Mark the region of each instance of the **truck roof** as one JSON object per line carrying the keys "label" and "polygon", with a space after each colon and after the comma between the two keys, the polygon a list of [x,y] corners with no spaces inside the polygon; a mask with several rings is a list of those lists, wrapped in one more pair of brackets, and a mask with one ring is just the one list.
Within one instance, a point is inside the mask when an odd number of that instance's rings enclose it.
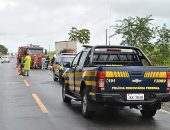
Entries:
{"label": "truck roof", "polygon": [[[108,51],[119,51],[119,48],[121,50],[122,49],[127,50],[125,49],[130,49],[135,51],[141,58],[144,57],[151,66],[152,64],[150,61],[145,55],[142,51],[142,50],[137,47],[132,46],[128,46],[114,45],[101,45],[91,46],[86,45],[82,46],[86,48],[84,49],[90,51],[91,49],[91,54],[90,63],[92,66],[94,54],[96,51],[96,49],[106,49]],[[114,50],[111,50],[112,48]],[[103,53],[102,50],[101,53]],[[110,50],[108,50],[109,48]]]}
{"label": "truck roof", "polygon": [[83,47],[88,48],[115,48],[128,49],[140,49],[138,47],[130,46],[114,45],[99,45],[93,46],[87,45],[83,45]]}
{"label": "truck roof", "polygon": [[36,49],[43,49],[43,47],[33,47],[23,46],[19,48],[23,48]]}

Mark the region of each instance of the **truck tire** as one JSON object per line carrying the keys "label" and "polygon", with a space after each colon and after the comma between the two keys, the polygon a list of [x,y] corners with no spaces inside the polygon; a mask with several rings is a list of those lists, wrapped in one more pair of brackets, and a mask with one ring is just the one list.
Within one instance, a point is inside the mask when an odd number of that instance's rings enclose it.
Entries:
{"label": "truck tire", "polygon": [[68,103],[72,102],[71,101],[71,98],[65,96],[65,93],[66,95],[68,90],[66,85],[63,81],[62,90],[62,96],[63,102]]}
{"label": "truck tire", "polygon": [[62,83],[62,71],[61,73],[60,71],[58,80],[61,85]]}
{"label": "truck tire", "polygon": [[55,73],[53,71],[53,79],[54,81],[58,81],[58,79],[56,77]]}
{"label": "truck tire", "polygon": [[140,111],[143,117],[147,118],[151,118],[156,114],[157,110],[158,109],[151,109],[143,108],[145,109],[141,110]]}
{"label": "truck tire", "polygon": [[86,89],[83,89],[82,94],[81,107],[82,115],[86,118],[90,118],[94,115],[95,111],[89,110],[89,106],[90,104],[88,100],[87,95]]}

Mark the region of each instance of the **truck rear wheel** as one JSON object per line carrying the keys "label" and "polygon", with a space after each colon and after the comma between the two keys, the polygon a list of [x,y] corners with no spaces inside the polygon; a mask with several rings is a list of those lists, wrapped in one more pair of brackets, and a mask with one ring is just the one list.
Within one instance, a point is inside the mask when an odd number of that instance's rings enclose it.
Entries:
{"label": "truck rear wheel", "polygon": [[94,115],[95,111],[89,110],[89,106],[90,104],[87,97],[86,89],[84,89],[82,93],[81,107],[82,115],[86,118],[90,118]]}
{"label": "truck rear wheel", "polygon": [[63,102],[68,103],[72,102],[71,101],[71,98],[69,98],[64,94],[67,94],[67,88],[65,83],[63,83],[62,88],[62,96]]}
{"label": "truck rear wheel", "polygon": [[60,70],[58,80],[61,85],[62,83],[62,72]]}
{"label": "truck rear wheel", "polygon": [[148,108],[143,108],[143,110],[140,110],[141,113],[143,117],[150,118],[151,118],[156,114],[157,110],[158,109],[151,109],[153,108],[147,109]]}

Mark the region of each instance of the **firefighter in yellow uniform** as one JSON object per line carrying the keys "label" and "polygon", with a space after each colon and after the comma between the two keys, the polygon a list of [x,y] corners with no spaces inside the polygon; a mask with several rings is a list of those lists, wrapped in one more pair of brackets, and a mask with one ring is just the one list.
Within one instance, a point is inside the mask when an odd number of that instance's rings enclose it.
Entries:
{"label": "firefighter in yellow uniform", "polygon": [[31,57],[29,55],[28,53],[24,59],[25,64],[24,65],[24,77],[25,75],[29,76],[30,67],[31,61]]}

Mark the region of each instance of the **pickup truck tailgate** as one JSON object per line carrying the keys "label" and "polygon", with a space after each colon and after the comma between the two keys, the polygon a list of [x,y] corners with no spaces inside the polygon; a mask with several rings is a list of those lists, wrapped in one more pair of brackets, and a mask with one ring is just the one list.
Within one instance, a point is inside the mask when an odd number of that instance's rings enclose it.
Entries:
{"label": "pickup truck tailgate", "polygon": [[158,92],[158,93],[162,92],[166,92],[167,82],[167,74],[168,68],[166,67],[158,67],[148,66],[150,67],[142,66],[119,66],[113,67],[103,67],[103,69],[106,73],[105,92],[124,92],[128,93],[133,92]]}

